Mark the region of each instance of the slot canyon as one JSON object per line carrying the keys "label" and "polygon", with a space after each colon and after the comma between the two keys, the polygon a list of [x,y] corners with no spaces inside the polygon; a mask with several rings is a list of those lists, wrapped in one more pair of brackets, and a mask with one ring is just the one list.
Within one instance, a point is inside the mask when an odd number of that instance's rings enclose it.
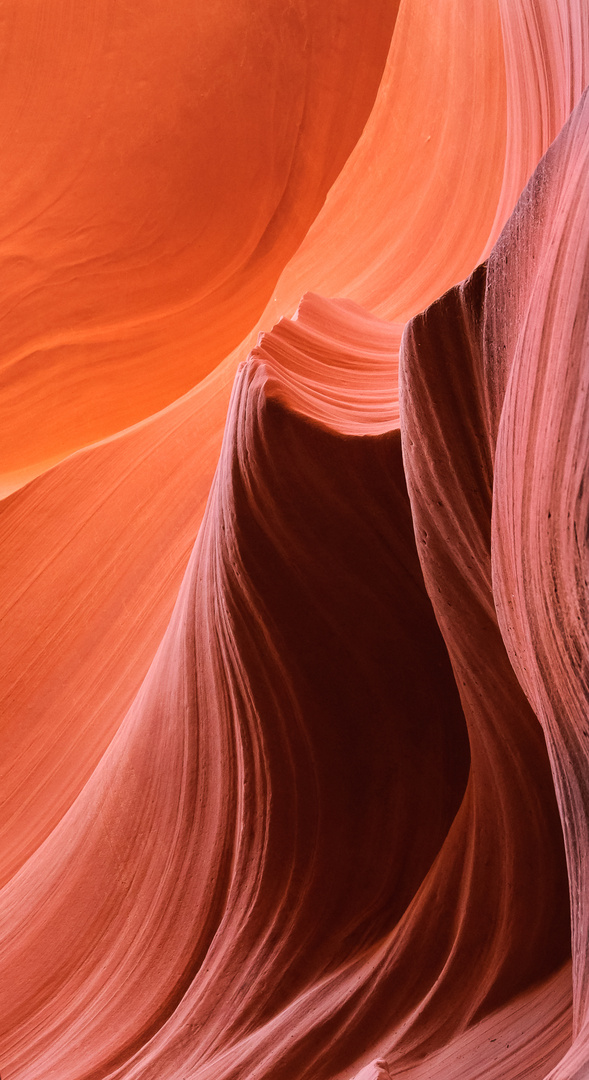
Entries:
{"label": "slot canyon", "polygon": [[0,1078],[15,1080],[588,1080],[589,1063],[589,8],[587,0],[176,0],[7,0],[2,10],[0,250]]}

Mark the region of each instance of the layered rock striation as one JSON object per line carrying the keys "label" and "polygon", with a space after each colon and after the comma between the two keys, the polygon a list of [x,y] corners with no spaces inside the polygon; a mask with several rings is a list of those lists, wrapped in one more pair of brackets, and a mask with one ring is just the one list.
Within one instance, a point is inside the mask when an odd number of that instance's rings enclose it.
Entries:
{"label": "layered rock striation", "polygon": [[[371,3],[361,20],[343,0],[320,13],[307,4],[241,6],[225,19],[177,8],[177,19],[131,5],[87,16],[34,3],[9,25],[34,56],[27,101],[14,152],[19,162],[41,126],[47,135],[18,186],[3,193],[17,228],[0,245],[14,273],[2,321],[7,330],[7,488],[43,473],[1,502],[0,610],[6,633],[1,682],[0,945],[0,1074],[18,1080],[414,1080],[583,1080],[589,1067],[587,934],[588,776],[589,91],[582,96],[589,36],[583,4],[476,1],[469,13],[455,0],[433,22],[429,5]],[[58,27],[76,56],[66,80],[48,79]],[[217,63],[240,39],[240,90],[224,86]],[[79,159],[68,181],[59,147],[79,133]],[[144,155],[146,164],[127,216],[121,198]],[[172,114],[174,154],[153,151]],[[78,82],[77,106],[59,110],[70,79]],[[203,164],[197,197],[186,178],[196,157]],[[250,151],[238,186],[231,154]],[[191,45],[199,40],[202,69],[193,71]],[[167,198],[173,178],[183,177],[176,202]],[[487,255],[461,284],[443,291]]]}

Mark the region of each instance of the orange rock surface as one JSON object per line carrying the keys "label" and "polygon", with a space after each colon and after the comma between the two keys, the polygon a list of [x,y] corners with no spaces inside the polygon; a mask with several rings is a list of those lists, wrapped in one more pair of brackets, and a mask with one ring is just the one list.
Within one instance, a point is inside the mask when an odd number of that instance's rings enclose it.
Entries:
{"label": "orange rock surface", "polygon": [[176,0],[164,8],[154,0],[121,4],[100,0],[83,9],[70,0],[15,2],[3,13],[6,54],[2,77],[2,196],[0,200],[0,274],[4,283],[0,311],[2,330],[0,429],[2,436],[0,468],[12,486],[74,450],[147,417],[189,389],[239,343],[260,314],[283,267],[304,236],[363,127],[377,91],[396,15],[397,2],[371,0],[360,9],[348,0],[319,5],[303,0],[242,0],[237,4],[196,5]]}
{"label": "orange rock surface", "polygon": [[589,572],[587,564],[589,144],[589,14],[583,0],[467,0],[312,4],[253,0],[234,7],[94,2],[87,8],[35,1],[6,8],[2,220],[1,468],[0,653],[0,1075],[25,1080],[393,1080],[583,1079],[589,1066],[587,937]]}

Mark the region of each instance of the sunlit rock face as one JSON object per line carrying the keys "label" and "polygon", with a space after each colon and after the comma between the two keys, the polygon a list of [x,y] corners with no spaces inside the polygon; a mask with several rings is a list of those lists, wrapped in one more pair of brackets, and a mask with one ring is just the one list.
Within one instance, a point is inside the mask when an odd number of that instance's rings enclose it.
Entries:
{"label": "sunlit rock face", "polygon": [[19,487],[0,503],[2,627],[0,873],[0,1076],[32,1080],[428,1080],[583,1079],[587,1073],[588,644],[589,126],[587,8],[554,0],[452,0],[439,11],[417,0],[356,6],[340,1],[326,5],[248,3],[226,11],[97,4],[82,15],[66,4],[11,6],[7,73],[10,179],[2,195],[12,231],[0,251],[12,268],[4,300],[5,489]]}
{"label": "sunlit rock face", "polygon": [[[493,504],[493,569],[498,617],[513,667],[543,727],[549,749],[562,820],[570,878],[573,949],[574,1020],[577,1040],[556,1076],[582,1075],[587,1067],[587,1025],[589,1001],[587,878],[588,819],[587,772],[589,696],[589,598],[587,473],[589,461],[589,271],[587,239],[589,235],[589,98],[587,94],[540,166],[522,204],[521,217],[536,205],[545,226],[520,239],[521,223],[516,213],[511,230],[518,238],[521,290],[508,305],[516,314],[527,308],[521,331],[508,342],[505,396],[497,437],[496,482]],[[494,287],[501,288],[503,273]]]}
{"label": "sunlit rock face", "polygon": [[[281,328],[261,342],[259,353],[240,370],[233,393],[223,451],[201,530],[170,625],[142,688],[100,764],[63,820],[3,891],[14,947],[4,954],[5,1061],[24,1075],[38,1075],[50,1065],[66,1076],[116,1065],[123,1051],[134,1060],[132,1074],[173,1076],[200,1063],[208,1075],[237,1075],[256,1067],[297,1071],[309,1065],[309,1040],[318,1067],[332,1066],[334,1051],[324,1026],[350,1013],[352,985],[367,998],[348,1018],[338,1054],[342,1064],[361,1050],[365,1022],[381,1027],[387,1018],[380,995],[365,992],[384,960],[383,939],[393,933],[436,858],[462,798],[468,771],[468,742],[456,684],[420,571],[403,471],[398,422],[376,435],[369,416],[364,435],[351,438],[332,425],[309,422],[314,395],[325,413],[361,337],[369,339],[365,368],[388,358],[395,334],[388,325],[345,306],[309,300],[298,313],[296,362],[306,346],[317,363],[317,320],[322,325],[322,358],[334,378],[309,385],[306,398],[293,400]],[[59,1034],[42,1021],[58,1010]],[[302,1001],[314,999],[312,1026]],[[142,930],[129,938],[129,918]]]}
{"label": "sunlit rock face", "polygon": [[262,311],[284,265],[300,243],[365,124],[379,84],[398,5],[388,0],[369,0],[361,10],[349,0],[320,5],[303,0],[242,0],[231,5],[174,0],[164,8],[157,0],[133,0],[122,5],[106,0],[82,7],[65,0],[22,4],[15,0],[3,12],[4,41],[0,219],[2,378],[0,471],[12,487],[72,451],[142,419],[184,394],[240,342]]}
{"label": "sunlit rock face", "polygon": [[[486,264],[406,327],[401,353],[401,406],[405,464],[421,561],[438,620],[448,646],[466,714],[478,717],[471,727],[471,781],[476,777],[479,748],[482,762],[492,760],[494,739],[500,739],[493,781],[487,788],[494,806],[479,814],[487,831],[494,812],[507,830],[494,855],[506,860],[504,890],[510,901],[508,938],[492,955],[504,966],[499,982],[521,978],[528,963],[548,963],[560,937],[555,923],[541,928],[542,917],[553,919],[567,894],[554,875],[560,828],[555,814],[522,844],[506,833],[539,819],[553,801],[547,790],[554,786],[567,853],[573,952],[573,999],[576,1042],[555,1076],[569,1076],[586,1069],[587,915],[583,900],[587,839],[586,773],[588,592],[586,510],[589,281],[587,274],[589,243],[589,97],[586,93],[536,171]],[[515,748],[523,720],[542,757],[545,739],[552,768],[542,767],[530,744]],[[516,795],[511,811],[505,789],[511,767],[525,788]],[[502,696],[511,682],[514,696],[508,705]],[[492,879],[499,892],[502,873],[497,867]],[[537,857],[545,861],[543,869],[532,870]],[[550,894],[543,917],[545,887]]]}

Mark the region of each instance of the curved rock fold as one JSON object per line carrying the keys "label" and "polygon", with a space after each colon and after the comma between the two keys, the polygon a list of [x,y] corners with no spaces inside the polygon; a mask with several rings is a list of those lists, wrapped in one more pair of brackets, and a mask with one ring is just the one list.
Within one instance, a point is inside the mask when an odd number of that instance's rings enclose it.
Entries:
{"label": "curved rock fold", "polygon": [[0,1074],[14,1080],[585,1080],[589,1066],[589,97],[589,13],[581,0],[452,0],[434,15],[426,0],[371,0],[362,13],[349,2],[245,0],[231,9],[95,0],[82,15],[68,0],[8,7],[4,124],[11,165],[0,201],[0,264],[10,271],[0,304],[4,332],[2,492],[21,487],[0,502],[0,615],[7,639],[0,666]]}

